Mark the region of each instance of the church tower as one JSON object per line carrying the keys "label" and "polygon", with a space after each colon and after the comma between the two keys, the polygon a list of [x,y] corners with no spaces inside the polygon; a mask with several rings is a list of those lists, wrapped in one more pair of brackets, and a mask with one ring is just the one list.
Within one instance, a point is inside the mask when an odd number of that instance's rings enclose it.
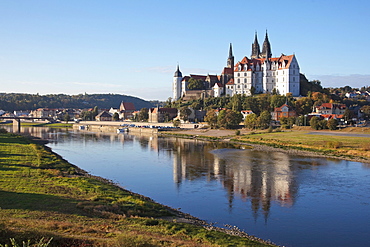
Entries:
{"label": "church tower", "polygon": [[233,70],[234,66],[234,58],[232,50],[232,45],[230,42],[229,55],[229,56],[227,60],[227,68],[232,68]]}
{"label": "church tower", "polygon": [[270,43],[268,37],[267,31],[266,29],[266,34],[265,39],[263,45],[261,57],[264,58],[271,58],[271,56],[272,56]]}
{"label": "church tower", "polygon": [[255,39],[253,44],[252,45],[252,50],[251,59],[259,58],[260,56],[260,48],[257,37],[257,31],[255,34]]}
{"label": "church tower", "polygon": [[179,65],[177,65],[177,69],[174,74],[173,83],[173,97],[172,101],[176,101],[177,100],[181,97],[182,93],[181,91],[182,85],[181,86],[182,78],[182,74],[180,70],[179,69]]}

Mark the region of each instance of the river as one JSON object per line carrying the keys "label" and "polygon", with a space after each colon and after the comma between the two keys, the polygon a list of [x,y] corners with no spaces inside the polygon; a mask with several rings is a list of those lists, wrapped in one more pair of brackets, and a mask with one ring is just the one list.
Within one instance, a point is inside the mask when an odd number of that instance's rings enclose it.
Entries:
{"label": "river", "polygon": [[291,155],[279,152],[265,152],[236,148],[227,144],[184,139],[140,135],[92,133],[69,130],[41,128],[21,128],[26,132],[50,140],[48,146],[67,160],[92,174],[112,180],[128,190],[150,197],[156,201],[220,226],[229,225],[236,226],[250,234],[286,246],[368,246],[370,242],[369,228],[370,224],[370,168],[369,164],[339,160]]}

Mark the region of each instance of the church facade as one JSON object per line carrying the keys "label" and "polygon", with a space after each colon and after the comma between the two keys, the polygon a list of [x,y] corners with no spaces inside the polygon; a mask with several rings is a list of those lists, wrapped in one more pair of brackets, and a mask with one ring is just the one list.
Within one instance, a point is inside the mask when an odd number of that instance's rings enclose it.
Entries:
{"label": "church facade", "polygon": [[234,65],[234,57],[232,51],[232,46],[230,43],[229,54],[227,61],[227,66],[222,71],[221,75],[209,75],[205,76],[197,75],[184,76],[183,78],[178,66],[173,79],[173,100],[177,100],[193,93],[187,88],[188,82],[190,78],[198,79],[204,81],[203,98],[205,95],[215,97],[228,96],[232,96],[236,94],[240,94],[251,95],[255,93],[276,93],[282,95],[290,93],[294,96],[300,96],[300,68],[295,55],[286,55],[282,54],[278,57],[272,57],[271,47],[267,32],[265,38],[261,52],[256,33],[254,41],[252,45],[252,52],[250,58],[245,57]]}

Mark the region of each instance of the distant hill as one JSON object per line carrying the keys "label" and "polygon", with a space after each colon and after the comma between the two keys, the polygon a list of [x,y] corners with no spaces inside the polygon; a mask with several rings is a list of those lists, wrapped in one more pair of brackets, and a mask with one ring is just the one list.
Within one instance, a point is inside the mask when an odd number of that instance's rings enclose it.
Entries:
{"label": "distant hill", "polygon": [[154,107],[152,103],[136,97],[117,94],[82,94],[76,95],[54,94],[45,95],[13,93],[0,93],[0,109],[7,111],[22,110],[33,110],[39,108],[78,108],[82,109],[91,108],[98,105],[98,108],[108,109],[112,107],[118,108],[121,102],[121,101],[133,103],[137,109]]}

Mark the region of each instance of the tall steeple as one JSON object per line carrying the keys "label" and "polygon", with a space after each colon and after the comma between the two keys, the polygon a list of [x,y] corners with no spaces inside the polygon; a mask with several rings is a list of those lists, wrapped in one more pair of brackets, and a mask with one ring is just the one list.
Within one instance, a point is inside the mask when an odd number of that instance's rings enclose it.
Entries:
{"label": "tall steeple", "polygon": [[174,74],[174,77],[182,77],[182,74],[180,70],[179,69],[179,63],[177,66],[177,69]]}
{"label": "tall steeple", "polygon": [[261,57],[260,56],[260,48],[257,37],[257,32],[255,32],[255,39],[253,44],[252,45],[252,52],[251,57],[252,59],[257,58]]}
{"label": "tall steeple", "polygon": [[271,58],[271,56],[272,56],[270,43],[268,37],[267,31],[266,29],[266,34],[265,39],[263,45],[263,47],[261,57],[264,58]]}
{"label": "tall steeple", "polygon": [[232,50],[232,45],[230,42],[229,55],[229,56],[227,60],[227,68],[234,68],[234,58]]}

